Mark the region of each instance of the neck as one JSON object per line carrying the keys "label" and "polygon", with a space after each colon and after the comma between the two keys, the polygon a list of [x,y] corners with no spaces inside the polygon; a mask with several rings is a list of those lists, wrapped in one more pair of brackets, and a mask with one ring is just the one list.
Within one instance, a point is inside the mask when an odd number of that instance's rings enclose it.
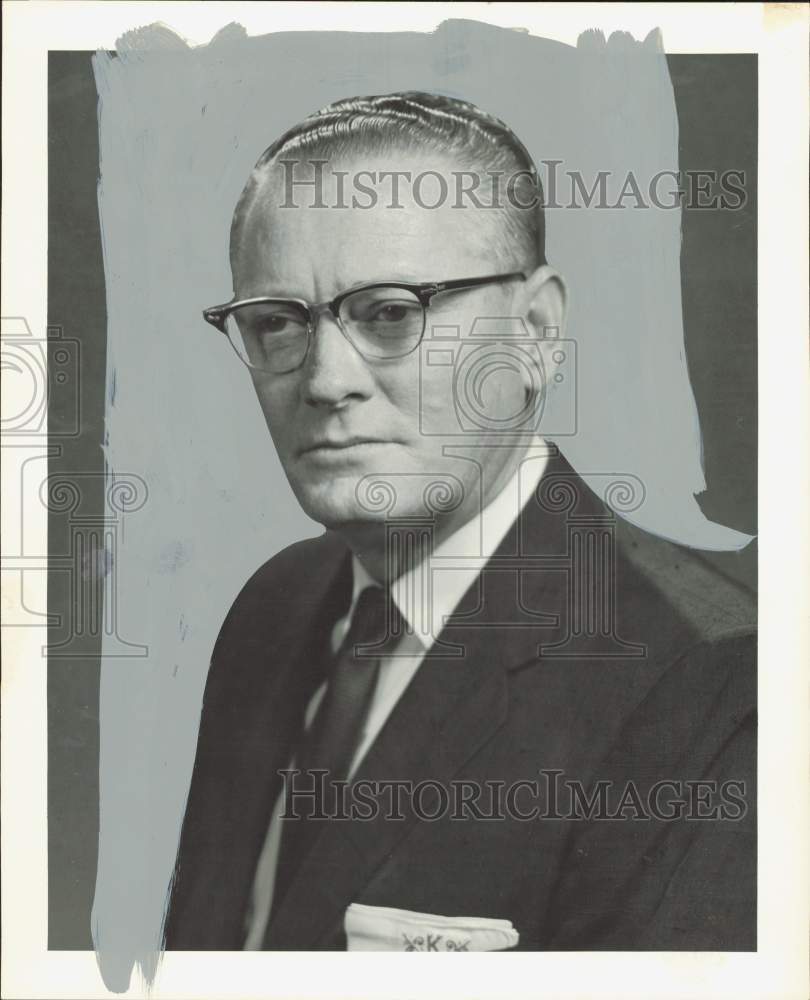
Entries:
{"label": "neck", "polygon": [[[403,520],[397,530],[390,530],[390,526],[396,522],[356,522],[341,525],[334,529],[343,539],[373,579],[384,586],[389,586],[399,577],[421,563],[428,553],[420,547],[415,537],[418,533],[418,521],[414,519],[412,532],[408,521]],[[474,513],[466,517],[452,519],[446,516],[438,516],[431,523],[433,530],[433,548],[437,546],[472,517]],[[416,544],[409,543],[409,536],[415,540]]]}
{"label": "neck", "polygon": [[[408,542],[408,521],[403,519],[401,533],[391,532],[387,529],[392,522],[386,520],[345,522],[331,527],[343,539],[370,575],[383,586],[388,586],[399,577],[421,563],[429,555],[415,538],[413,543]],[[436,514],[432,522],[432,548],[436,548],[477,515],[498,496],[517,471],[523,458],[531,450],[530,446],[521,446],[513,458],[488,481],[482,476],[483,495],[479,501],[477,493],[468,494],[470,502],[451,512]],[[414,530],[420,522],[414,521]]]}

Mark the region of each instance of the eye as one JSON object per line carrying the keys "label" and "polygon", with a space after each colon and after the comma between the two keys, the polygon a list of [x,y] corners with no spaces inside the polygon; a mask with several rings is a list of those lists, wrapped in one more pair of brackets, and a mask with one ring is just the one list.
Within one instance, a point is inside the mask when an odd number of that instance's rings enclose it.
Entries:
{"label": "eye", "polygon": [[421,315],[421,306],[418,300],[408,298],[401,294],[395,298],[373,297],[364,298],[360,297],[350,302],[349,318],[358,323],[384,326],[398,324],[411,321],[413,317]]}
{"label": "eye", "polygon": [[272,306],[255,308],[245,316],[246,333],[255,338],[277,338],[281,336],[294,336],[306,331],[306,319],[296,310],[285,306],[273,305]]}
{"label": "eye", "polygon": [[282,314],[263,316],[255,323],[254,332],[256,335],[273,334],[283,333],[294,321],[289,317]]}
{"label": "eye", "polygon": [[424,314],[420,300],[409,290],[393,286],[386,286],[360,290],[345,299],[341,307],[341,317],[351,331],[364,338],[367,346],[378,356],[383,342],[401,347],[403,342],[419,337],[422,330]]}
{"label": "eye", "polygon": [[368,321],[383,323],[400,323],[407,318],[413,309],[413,305],[402,301],[391,301],[376,304],[370,311],[368,317]]}

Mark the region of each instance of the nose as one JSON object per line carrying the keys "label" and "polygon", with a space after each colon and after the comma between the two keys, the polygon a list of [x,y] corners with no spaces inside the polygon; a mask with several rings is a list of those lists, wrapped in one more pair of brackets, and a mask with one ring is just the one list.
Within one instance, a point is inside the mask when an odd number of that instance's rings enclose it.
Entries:
{"label": "nose", "polygon": [[353,399],[360,400],[367,398],[373,390],[373,377],[368,366],[360,354],[344,335],[337,321],[328,309],[321,309],[314,319],[314,327],[307,357],[302,369],[302,392],[304,400],[308,405],[334,408],[344,406]]}

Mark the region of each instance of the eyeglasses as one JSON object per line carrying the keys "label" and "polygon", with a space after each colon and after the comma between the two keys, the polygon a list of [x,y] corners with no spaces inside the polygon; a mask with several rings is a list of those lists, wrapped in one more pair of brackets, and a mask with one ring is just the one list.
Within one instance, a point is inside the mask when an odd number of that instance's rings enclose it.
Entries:
{"label": "eyeglasses", "polygon": [[242,361],[251,369],[277,374],[291,373],[304,363],[321,313],[329,312],[346,338],[366,360],[385,360],[405,357],[419,346],[425,331],[427,310],[434,296],[442,292],[462,290],[513,280],[526,280],[523,271],[429,283],[377,282],[360,285],[342,292],[328,302],[313,304],[294,298],[254,297],[208,308],[203,311],[203,318],[226,336]]}

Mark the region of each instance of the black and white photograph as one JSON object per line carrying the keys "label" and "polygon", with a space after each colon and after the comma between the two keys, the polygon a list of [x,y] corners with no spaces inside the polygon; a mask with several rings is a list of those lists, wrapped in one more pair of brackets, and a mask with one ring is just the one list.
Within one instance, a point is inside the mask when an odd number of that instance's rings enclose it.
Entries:
{"label": "black and white photograph", "polygon": [[[801,998],[807,987],[807,415],[807,8],[799,4],[58,4],[5,2],[4,99],[3,312],[3,953],[3,997],[735,996]],[[394,952],[477,952],[476,959],[393,959]]]}

